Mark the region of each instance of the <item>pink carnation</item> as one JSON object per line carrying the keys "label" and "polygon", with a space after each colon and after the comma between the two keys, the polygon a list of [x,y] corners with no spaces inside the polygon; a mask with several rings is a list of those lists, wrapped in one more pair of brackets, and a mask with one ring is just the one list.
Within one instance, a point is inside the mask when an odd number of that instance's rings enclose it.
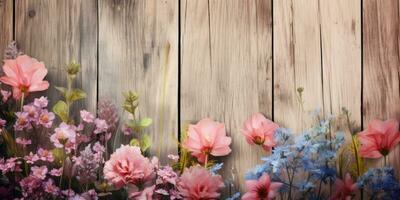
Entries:
{"label": "pink carnation", "polygon": [[85,110],[81,110],[80,113],[80,115],[83,121],[87,123],[93,123],[94,119],[94,116],[89,112]]}
{"label": "pink carnation", "polygon": [[225,186],[222,180],[221,176],[217,175],[213,176],[209,171],[202,167],[198,166],[193,166],[192,168],[186,169],[182,175],[178,184],[178,188],[182,196],[186,199],[218,199],[220,196],[219,190]]}
{"label": "pink carnation", "polygon": [[261,145],[264,149],[266,151],[271,151],[274,146],[276,145],[276,141],[274,139],[274,133],[277,128],[279,128],[279,126],[275,123],[267,119],[260,113],[256,113],[247,120],[245,122],[242,129],[242,133],[245,135],[246,139],[249,144],[254,144]]}
{"label": "pink carnation", "polygon": [[231,138],[226,136],[225,125],[221,123],[216,122],[210,119],[203,119],[195,125],[189,125],[188,137],[183,143],[183,147],[187,149],[201,162],[207,162],[206,160],[209,154],[216,156],[223,156],[228,155],[231,151],[229,146],[231,143]]}
{"label": "pink carnation", "polygon": [[50,140],[57,148],[61,148],[65,146],[66,148],[70,146],[69,144],[74,144],[76,140],[76,134],[73,127],[63,122],[64,123],[61,123],[59,127],[55,129],[55,133],[51,135]]}
{"label": "pink carnation", "polygon": [[123,145],[115,151],[110,158],[105,164],[103,172],[104,172],[104,178],[110,183],[119,188],[123,187],[127,184],[133,184],[135,185],[144,183],[151,179],[154,175],[154,167],[152,163],[146,158],[142,155],[139,147],[134,147],[126,145]]}

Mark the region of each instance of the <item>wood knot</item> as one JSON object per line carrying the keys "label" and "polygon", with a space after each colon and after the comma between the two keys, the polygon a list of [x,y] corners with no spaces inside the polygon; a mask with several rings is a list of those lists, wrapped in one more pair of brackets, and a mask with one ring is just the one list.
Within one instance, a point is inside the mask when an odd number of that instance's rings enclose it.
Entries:
{"label": "wood knot", "polygon": [[36,14],[37,13],[33,10],[29,10],[28,15],[29,17],[33,18]]}

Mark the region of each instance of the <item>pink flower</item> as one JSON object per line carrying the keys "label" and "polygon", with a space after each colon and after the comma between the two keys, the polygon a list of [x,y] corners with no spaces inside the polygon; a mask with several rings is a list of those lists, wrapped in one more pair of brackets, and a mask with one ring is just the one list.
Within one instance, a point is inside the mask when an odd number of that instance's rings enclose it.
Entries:
{"label": "pink flower", "polygon": [[67,124],[63,122],[64,123],[61,123],[59,127],[55,129],[55,133],[52,135],[51,135],[50,139],[57,148],[67,147],[68,145],[68,143],[75,143],[76,135],[74,128]]}
{"label": "pink flower", "polygon": [[43,126],[43,127],[50,128],[51,128],[51,127],[53,123],[53,119],[54,121],[55,117],[54,113],[50,112],[49,112],[46,110],[42,110],[41,114],[40,112],[39,121],[38,119],[39,124]]}
{"label": "pink flower", "polygon": [[0,90],[0,92],[2,96],[2,101],[3,103],[7,102],[10,96],[11,96],[11,92],[4,90]]}
{"label": "pink flower", "polygon": [[32,164],[40,159],[39,158],[37,155],[38,154],[33,154],[31,151],[28,156],[27,154],[24,158],[24,159],[27,163]]}
{"label": "pink flower", "polygon": [[41,96],[43,97],[37,98],[35,98],[34,101],[33,105],[39,108],[46,108],[48,104],[48,100],[47,97]]}
{"label": "pink flower", "polygon": [[5,161],[2,157],[0,160],[0,172],[1,170],[3,174],[5,174],[9,172],[17,172],[22,171],[20,167],[21,163],[21,161],[17,160],[20,158],[16,157],[13,157],[6,160]]}
{"label": "pink flower", "polygon": [[92,123],[94,120],[94,116],[89,112],[85,110],[81,110],[80,113],[80,115],[83,121],[88,123]]}
{"label": "pink flower", "polygon": [[183,143],[183,147],[191,151],[193,156],[197,158],[199,162],[206,162],[206,157],[210,154],[214,156],[223,156],[228,155],[231,151],[229,146],[231,142],[231,138],[226,136],[226,133],[224,124],[216,122],[210,119],[203,119],[195,125],[189,125],[188,137]]}
{"label": "pink flower", "polygon": [[218,175],[214,176],[207,170],[205,168],[198,166],[193,166],[190,168],[185,170],[180,179],[178,183],[178,189],[183,197],[186,199],[218,199],[220,196],[219,190],[225,186],[222,180],[222,177]]}
{"label": "pink flower", "polygon": [[31,144],[31,140],[26,140],[25,138],[17,137],[16,139],[16,143],[22,146],[23,146],[24,149],[26,146]]}
{"label": "pink flower", "polygon": [[179,160],[179,155],[168,154],[170,155],[166,156],[173,161],[176,162]]}
{"label": "pink flower", "polygon": [[48,173],[52,176],[58,177],[62,175],[63,169],[62,167],[58,169],[53,169]]}
{"label": "pink flower", "polygon": [[44,186],[44,191],[50,194],[55,195],[59,195],[60,190],[54,183],[53,179],[49,179],[49,180],[45,182],[43,188]]}
{"label": "pink flower", "polygon": [[248,192],[246,193],[242,196],[242,200],[270,200],[275,199],[278,194],[279,189],[283,184],[284,183],[275,182],[271,182],[270,178],[268,174],[264,173],[259,179],[260,180],[248,180],[246,181],[246,185]]}
{"label": "pink flower", "polygon": [[47,70],[43,62],[38,62],[37,60],[26,55],[22,55],[13,60],[4,60],[3,70],[6,76],[0,77],[0,81],[8,85],[12,86],[13,90],[13,97],[17,100],[21,98],[23,93],[27,96],[29,92],[42,91],[48,89],[49,83],[43,80],[47,73]]}
{"label": "pink flower", "polygon": [[47,150],[48,149],[39,148],[37,152],[37,154],[40,160],[45,161],[52,162],[54,161],[54,157],[51,151]]}
{"label": "pink flower", "polygon": [[336,179],[335,184],[335,191],[330,198],[330,200],[351,200],[353,196],[357,189],[357,184],[353,182],[353,180],[349,173],[347,173],[344,181],[340,179]]}
{"label": "pink flower", "polygon": [[29,118],[31,119],[31,121],[38,117],[39,113],[37,107],[36,107],[32,104],[28,104],[30,105],[24,105],[23,107],[23,111],[27,113]]}
{"label": "pink flower", "polygon": [[144,188],[141,192],[137,186],[132,186],[128,188],[128,191],[129,199],[142,200],[151,200],[153,199],[153,195],[155,187],[156,186],[151,186]]}
{"label": "pink flower", "polygon": [[25,128],[29,129],[32,128],[31,124],[30,124],[28,113],[24,112],[16,112],[15,115],[17,116],[17,120],[14,126],[14,127],[16,131],[20,131],[24,129]]}
{"label": "pink flower", "polygon": [[99,119],[95,119],[94,124],[95,122],[96,128],[94,131],[95,135],[96,134],[102,133],[107,131],[109,127],[108,126],[105,120]]}
{"label": "pink flower", "polygon": [[244,126],[243,124],[242,132],[245,136],[248,143],[252,145],[253,144],[261,145],[264,149],[266,151],[271,151],[272,149],[276,144],[276,142],[274,138],[274,133],[277,128],[279,128],[279,126],[275,123],[267,119],[260,113],[255,113],[255,114],[245,121]]}
{"label": "pink flower", "polygon": [[105,164],[103,172],[104,172],[104,177],[107,181],[115,186],[115,187],[120,188],[128,184],[133,184],[135,185],[144,183],[152,178],[154,174],[154,167],[149,160],[142,155],[139,147],[134,147],[126,145],[123,145],[113,153],[110,158]]}
{"label": "pink flower", "polygon": [[19,183],[21,187],[23,196],[35,199],[34,196],[38,196],[38,194],[36,195],[34,195],[35,191],[36,193],[40,187],[42,183],[42,180],[34,176],[31,175],[27,177],[22,179]]}
{"label": "pink flower", "polygon": [[33,176],[42,180],[44,180],[46,177],[46,173],[47,175],[48,170],[46,166],[36,167],[38,166],[35,166],[31,167],[31,172],[32,176]]}
{"label": "pink flower", "polygon": [[367,158],[379,158],[388,155],[391,150],[393,150],[396,145],[400,142],[399,124],[395,119],[391,119],[386,121],[374,120],[370,122],[367,129],[358,134],[358,138],[361,144],[359,151],[361,156]]}

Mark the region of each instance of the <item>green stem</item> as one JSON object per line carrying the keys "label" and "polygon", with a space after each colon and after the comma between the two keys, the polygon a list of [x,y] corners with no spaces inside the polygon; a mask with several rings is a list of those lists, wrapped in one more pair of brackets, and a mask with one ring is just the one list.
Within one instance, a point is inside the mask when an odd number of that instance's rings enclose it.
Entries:
{"label": "green stem", "polygon": [[23,111],[24,100],[25,98],[25,94],[26,93],[22,92],[21,102],[20,106],[20,110]]}
{"label": "green stem", "polygon": [[205,162],[204,166],[207,170],[208,158],[208,154],[206,154],[205,157]]}
{"label": "green stem", "polygon": [[387,156],[385,154],[384,159],[384,165],[386,168],[387,164]]}

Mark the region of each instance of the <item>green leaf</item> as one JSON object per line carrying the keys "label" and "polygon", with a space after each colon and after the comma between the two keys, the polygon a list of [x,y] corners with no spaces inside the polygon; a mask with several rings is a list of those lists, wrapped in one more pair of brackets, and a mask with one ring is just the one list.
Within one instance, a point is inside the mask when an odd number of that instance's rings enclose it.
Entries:
{"label": "green leaf", "polygon": [[86,94],[83,90],[79,89],[72,89],[72,90],[68,97],[68,100],[71,102],[86,98]]}
{"label": "green leaf", "polygon": [[55,89],[61,93],[64,97],[65,98],[67,90],[67,88],[55,86]]}
{"label": "green leaf", "polygon": [[140,147],[142,151],[143,152],[144,152],[150,148],[151,146],[151,139],[149,135],[148,134],[144,134],[140,143]]}
{"label": "green leaf", "polygon": [[143,127],[147,127],[151,125],[152,123],[152,119],[150,118],[145,118],[141,119],[138,125],[138,126]]}
{"label": "green leaf", "polygon": [[67,104],[63,101],[59,100],[61,101],[59,101],[54,105],[52,111],[53,109],[53,111],[63,122],[67,122],[69,120],[69,116],[68,112],[69,113]]}
{"label": "green leaf", "polygon": [[140,147],[140,142],[136,139],[131,139],[130,143],[128,144],[131,146],[135,146]]}

